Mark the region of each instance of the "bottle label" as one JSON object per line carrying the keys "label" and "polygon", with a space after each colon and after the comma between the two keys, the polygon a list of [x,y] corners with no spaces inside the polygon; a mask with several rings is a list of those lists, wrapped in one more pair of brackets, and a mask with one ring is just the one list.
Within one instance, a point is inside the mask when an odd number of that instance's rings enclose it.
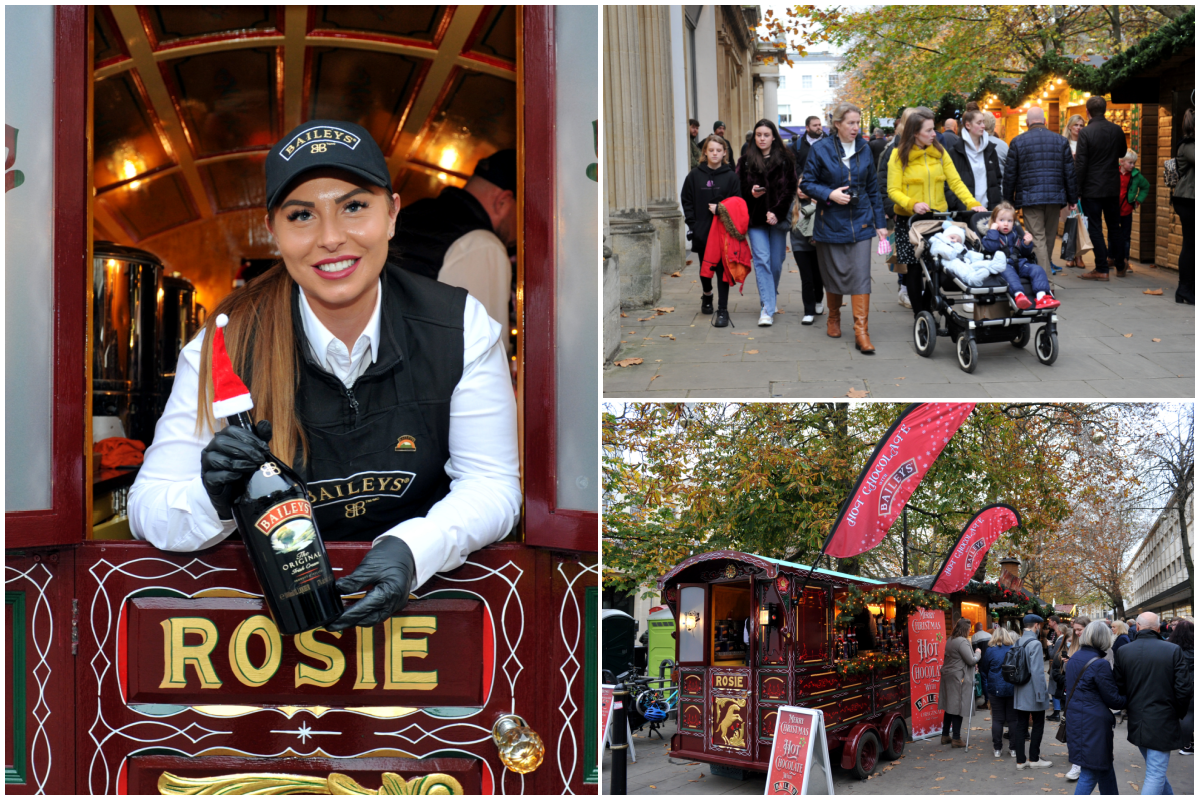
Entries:
{"label": "bottle label", "polygon": [[311,591],[313,586],[321,586],[332,580],[332,574],[316,548],[312,547],[317,538],[310,502],[303,499],[288,499],[267,510],[254,525],[260,532],[269,537],[279,567],[293,587],[280,596],[291,597]]}

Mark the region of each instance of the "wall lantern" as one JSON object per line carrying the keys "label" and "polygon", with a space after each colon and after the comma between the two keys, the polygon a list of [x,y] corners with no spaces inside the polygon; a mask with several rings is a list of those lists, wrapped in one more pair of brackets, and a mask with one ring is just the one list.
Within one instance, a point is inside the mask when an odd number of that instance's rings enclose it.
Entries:
{"label": "wall lantern", "polygon": [[693,631],[699,622],[699,615],[694,612],[689,612],[681,615],[681,626],[684,630]]}

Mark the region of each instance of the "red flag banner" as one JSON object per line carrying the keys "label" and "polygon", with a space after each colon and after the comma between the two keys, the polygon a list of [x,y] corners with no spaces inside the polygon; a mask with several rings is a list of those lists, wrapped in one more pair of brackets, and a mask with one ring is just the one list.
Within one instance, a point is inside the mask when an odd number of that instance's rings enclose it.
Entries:
{"label": "red flag banner", "polygon": [[908,626],[910,685],[911,734],[914,741],[936,735],[941,732],[943,713],[938,706],[938,700],[944,652],[946,613],[940,610],[916,609],[908,615]]}
{"label": "red flag banner", "polygon": [[945,560],[932,585],[932,591],[947,594],[959,591],[965,587],[1000,534],[1021,524],[1019,514],[1013,507],[1003,504],[993,504],[978,512],[960,535],[957,543]]}
{"label": "red flag banner", "polygon": [[879,544],[930,467],[974,408],[974,403],[917,403],[906,408],[880,441],[860,476],[850,497],[844,505],[822,552],[838,558],[849,558],[872,549]]}

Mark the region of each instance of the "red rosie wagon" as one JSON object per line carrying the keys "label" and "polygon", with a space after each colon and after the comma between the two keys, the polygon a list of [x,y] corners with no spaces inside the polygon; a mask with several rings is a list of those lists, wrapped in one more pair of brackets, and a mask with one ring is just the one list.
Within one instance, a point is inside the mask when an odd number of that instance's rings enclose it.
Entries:
{"label": "red rosie wagon", "polygon": [[836,614],[835,604],[848,598],[852,586],[863,592],[890,587],[886,582],[819,569],[809,577],[809,566],[724,549],[694,556],[680,563],[659,581],[662,597],[676,619],[676,650],[680,690],[677,732],[671,739],[670,756],[709,763],[713,773],[741,778],[751,771],[767,772],[778,709],[785,704],[823,710],[833,762],[865,779],[882,759],[899,759],[908,740],[909,686],[906,635],[896,616],[895,599],[886,598],[855,613]]}

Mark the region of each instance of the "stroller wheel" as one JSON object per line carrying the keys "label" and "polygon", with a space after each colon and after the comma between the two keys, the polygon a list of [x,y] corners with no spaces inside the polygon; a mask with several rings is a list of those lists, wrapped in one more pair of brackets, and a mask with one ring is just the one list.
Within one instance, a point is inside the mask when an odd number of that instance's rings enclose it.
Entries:
{"label": "stroller wheel", "polygon": [[1019,348],[1024,348],[1028,343],[1030,339],[1030,325],[1021,325],[1018,326],[1020,330],[1016,337],[1011,342],[1014,347]]}
{"label": "stroller wheel", "polygon": [[977,365],[978,357],[977,345],[973,338],[964,334],[959,337],[957,347],[957,351],[959,366],[964,372],[973,373]]}
{"label": "stroller wheel", "polygon": [[914,344],[918,354],[926,358],[931,357],[936,344],[937,334],[937,326],[933,315],[927,311],[920,311],[914,322]]}
{"label": "stroller wheel", "polygon": [[1040,362],[1048,366],[1054,363],[1058,355],[1058,349],[1057,334],[1049,329],[1049,325],[1044,325],[1038,329],[1035,339],[1035,355]]}

